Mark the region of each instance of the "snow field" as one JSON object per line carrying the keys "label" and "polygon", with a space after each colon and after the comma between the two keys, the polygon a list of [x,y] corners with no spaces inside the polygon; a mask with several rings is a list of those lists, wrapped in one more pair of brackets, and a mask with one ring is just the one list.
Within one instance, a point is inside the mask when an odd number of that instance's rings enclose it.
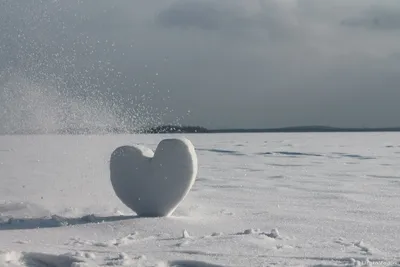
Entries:
{"label": "snow field", "polygon": [[113,190],[109,175],[109,161],[112,151],[122,145],[139,144],[155,149],[160,141],[172,135],[38,136],[0,136],[0,165],[2,186],[0,192],[0,266],[192,266],[400,266],[400,213],[399,204],[400,174],[399,170],[400,145],[397,133],[337,134],[203,134],[186,136],[195,146],[198,157],[198,176],[191,190],[169,218],[140,218],[120,201]]}

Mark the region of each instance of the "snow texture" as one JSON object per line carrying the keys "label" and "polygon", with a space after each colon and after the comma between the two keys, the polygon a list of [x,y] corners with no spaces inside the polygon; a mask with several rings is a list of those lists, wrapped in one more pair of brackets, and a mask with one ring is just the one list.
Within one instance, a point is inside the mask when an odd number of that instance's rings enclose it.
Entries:
{"label": "snow texture", "polygon": [[112,185],[117,195],[125,205],[132,209],[138,215],[142,217],[159,217],[171,215],[176,208],[189,192],[195,181],[198,168],[197,156],[193,145],[187,138],[180,139],[166,139],[161,141],[153,155],[153,151],[142,146],[123,146],[119,147],[112,153],[110,161],[110,173]]}
{"label": "snow texture", "polygon": [[34,136],[0,136],[0,267],[87,267],[102,266],[177,267],[232,267],[255,266],[324,267],[354,267],[365,266],[400,267],[400,143],[398,133],[334,133],[272,134],[193,134],[187,136],[196,148],[199,164],[198,175],[192,189],[169,217],[140,217],[120,201],[110,184],[109,159],[115,148],[132,143],[155,150],[160,141],[181,135],[170,135]]}

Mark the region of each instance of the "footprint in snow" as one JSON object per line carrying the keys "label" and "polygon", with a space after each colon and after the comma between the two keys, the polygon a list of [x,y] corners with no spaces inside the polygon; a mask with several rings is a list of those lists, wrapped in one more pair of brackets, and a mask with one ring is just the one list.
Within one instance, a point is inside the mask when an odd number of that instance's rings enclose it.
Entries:
{"label": "footprint in snow", "polygon": [[364,241],[351,242],[347,241],[343,238],[339,238],[333,242],[342,245],[346,247],[350,247],[357,248],[361,251],[362,254],[366,255],[370,255],[375,254],[379,252],[378,250],[369,245],[364,243]]}
{"label": "footprint in snow", "polygon": [[266,236],[270,238],[277,239],[281,239],[281,237],[279,233],[278,229],[272,229],[271,232],[267,233],[268,232],[261,232],[260,229],[247,229],[242,232],[237,233],[236,235],[252,235],[256,234]]}

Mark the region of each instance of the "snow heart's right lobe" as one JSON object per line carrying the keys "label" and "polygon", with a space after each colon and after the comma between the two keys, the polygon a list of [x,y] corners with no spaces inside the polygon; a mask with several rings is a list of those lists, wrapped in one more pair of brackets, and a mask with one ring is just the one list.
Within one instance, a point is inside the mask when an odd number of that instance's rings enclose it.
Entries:
{"label": "snow heart's right lobe", "polygon": [[111,156],[110,163],[110,176],[112,185],[116,194],[124,204],[134,211],[138,216],[149,217],[159,217],[171,215],[190,190],[193,185],[196,178],[198,167],[198,162],[196,153],[193,144],[187,139],[165,139],[160,142],[154,153],[150,149],[140,146],[122,146],[115,149]]}

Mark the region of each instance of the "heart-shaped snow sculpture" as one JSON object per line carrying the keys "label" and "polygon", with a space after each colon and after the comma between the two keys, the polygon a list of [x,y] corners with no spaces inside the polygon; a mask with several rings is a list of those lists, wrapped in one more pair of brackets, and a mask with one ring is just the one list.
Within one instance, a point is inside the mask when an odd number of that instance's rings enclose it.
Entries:
{"label": "heart-shaped snow sculpture", "polygon": [[138,216],[147,217],[161,217],[171,215],[190,190],[194,182],[197,175],[198,165],[197,156],[193,145],[187,138],[181,139],[165,139],[160,142],[154,154],[152,150],[141,146],[121,146],[114,150],[111,156],[110,163],[110,176],[112,185],[116,194],[124,204],[134,211]]}

